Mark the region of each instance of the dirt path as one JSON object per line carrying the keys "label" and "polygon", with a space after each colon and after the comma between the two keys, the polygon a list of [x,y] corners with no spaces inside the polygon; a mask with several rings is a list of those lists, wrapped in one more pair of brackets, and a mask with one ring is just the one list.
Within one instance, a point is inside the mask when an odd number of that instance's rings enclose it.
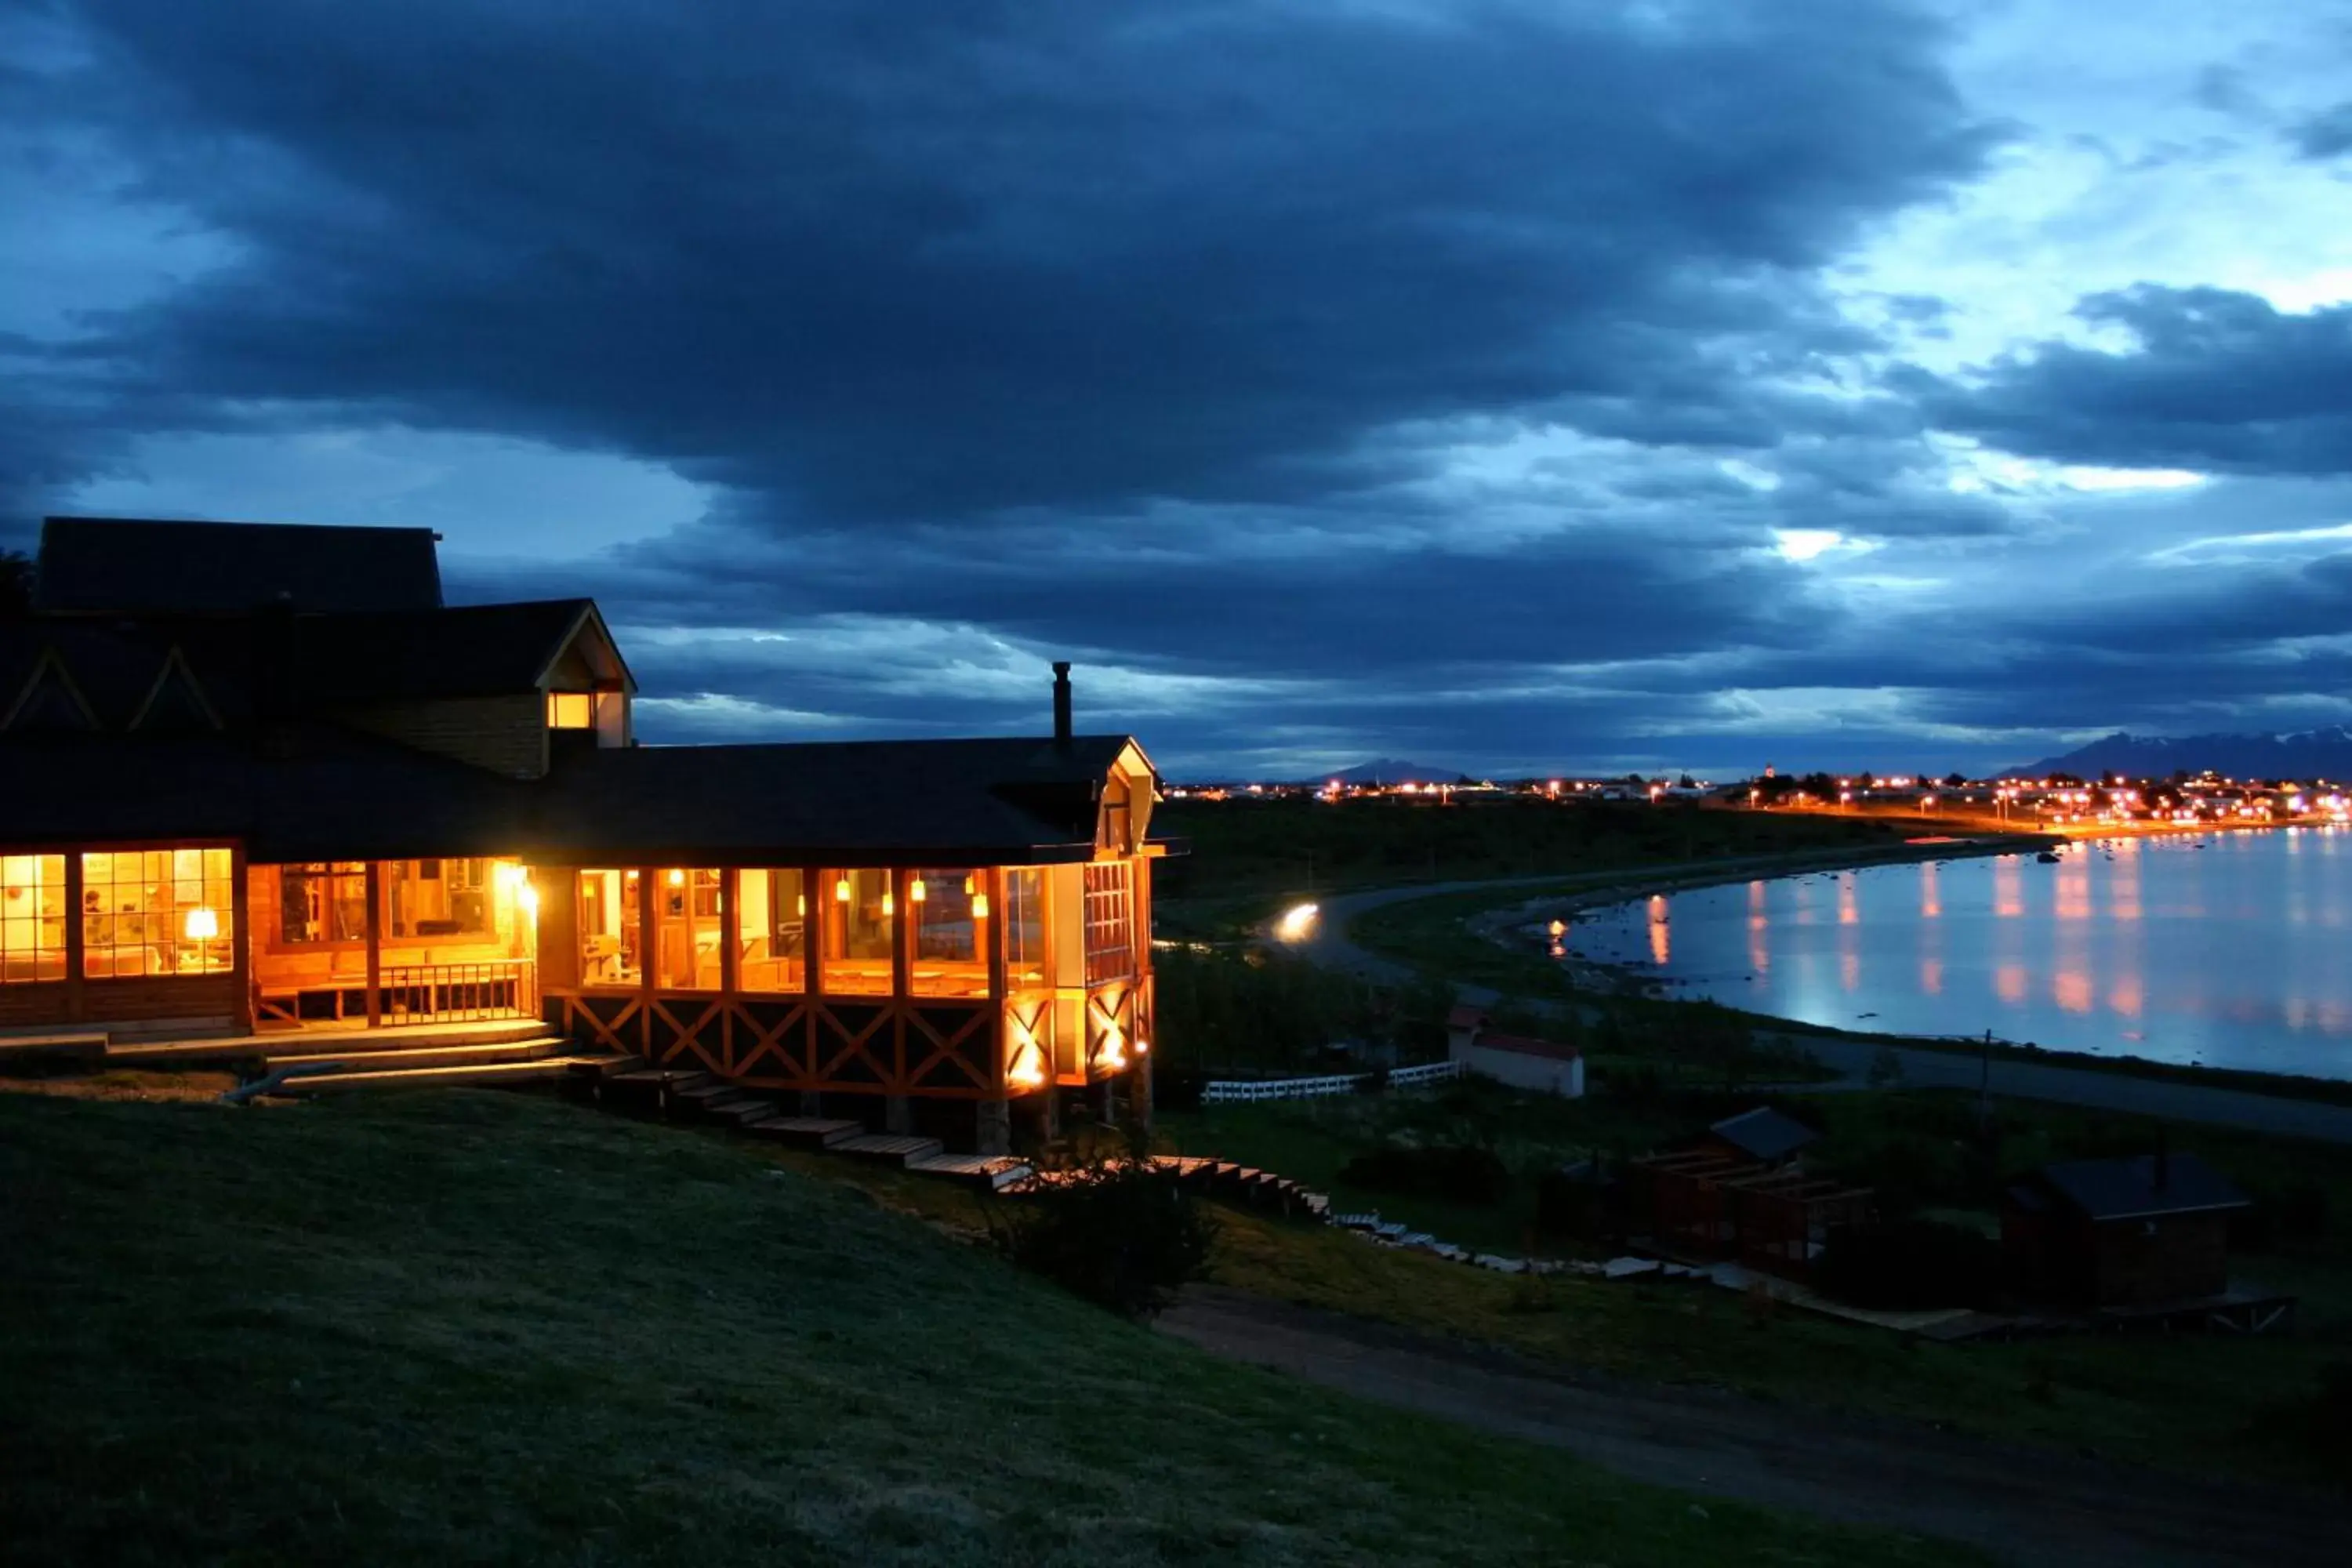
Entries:
{"label": "dirt path", "polygon": [[1799,1410],[1715,1391],[1644,1384],[1547,1367],[1507,1352],[1469,1347],[1381,1324],[1212,1288],[1197,1288],[1159,1321],[1162,1331],[1224,1357],[1271,1368],[1363,1397],[1565,1449],[1632,1479],[1851,1522],[1970,1543],[2020,1565],[2265,1563],[2294,1568],[2352,1562],[2352,1508],[2318,1496],[2204,1481],[2087,1458],[1944,1434],[1914,1424]]}

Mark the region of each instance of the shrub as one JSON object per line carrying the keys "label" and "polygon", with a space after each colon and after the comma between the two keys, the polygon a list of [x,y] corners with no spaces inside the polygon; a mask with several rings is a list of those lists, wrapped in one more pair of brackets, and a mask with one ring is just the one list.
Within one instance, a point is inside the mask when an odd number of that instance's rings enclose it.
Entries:
{"label": "shrub", "polygon": [[1893,1224],[1850,1226],[1833,1233],[1817,1263],[1816,1284],[1824,1294],[1857,1306],[1896,1310],[1989,1305],[2000,1279],[2000,1255],[1997,1243],[1970,1230],[1935,1221],[1911,1220]]}
{"label": "shrub", "polygon": [[1089,1159],[1058,1174],[1054,1182],[991,1217],[992,1237],[1000,1253],[1019,1267],[1048,1279],[1076,1295],[1131,1319],[1150,1318],[1164,1308],[1184,1283],[1203,1277],[1216,1225],[1205,1206],[1133,1152]]}
{"label": "shrub", "polygon": [[1402,1147],[1391,1145],[1374,1149],[1354,1158],[1338,1173],[1341,1183],[1362,1188],[1475,1205],[1497,1203],[1509,1187],[1509,1172],[1492,1150],[1471,1146]]}

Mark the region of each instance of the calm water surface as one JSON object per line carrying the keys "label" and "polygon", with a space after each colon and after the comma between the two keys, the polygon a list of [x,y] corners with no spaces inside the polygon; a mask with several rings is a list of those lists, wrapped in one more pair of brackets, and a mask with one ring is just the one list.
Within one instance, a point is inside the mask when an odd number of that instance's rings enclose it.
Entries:
{"label": "calm water surface", "polygon": [[1835,1026],[1928,1035],[1981,1035],[2057,1048],[2352,1079],[2352,830],[2289,829],[2076,844],[2052,866],[2029,855],[1948,861],[1767,880],[1665,896],[1587,915],[1567,939],[1580,955],[1645,967],[1683,991],[1759,1012]]}

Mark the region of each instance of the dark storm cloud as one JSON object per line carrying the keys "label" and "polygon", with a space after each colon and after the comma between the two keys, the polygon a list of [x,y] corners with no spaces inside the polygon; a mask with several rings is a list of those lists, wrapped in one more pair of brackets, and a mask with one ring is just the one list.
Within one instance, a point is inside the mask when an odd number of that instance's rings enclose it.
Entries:
{"label": "dark storm cloud", "polygon": [[2352,101],[2347,101],[2330,110],[2304,118],[2289,128],[2286,136],[2303,158],[2326,161],[2352,152]]}
{"label": "dark storm cloud", "polygon": [[2019,454],[2096,465],[2220,470],[2248,474],[2337,475],[2352,472],[2352,306],[2336,306],[2302,314],[2283,312],[2255,295],[2209,288],[2180,289],[2142,286],[2089,297],[2076,310],[2087,322],[2127,330],[2136,345],[2119,352],[2049,342],[2030,354],[2007,356],[1968,388],[1915,376],[1911,382],[1937,424],[1979,437]]}
{"label": "dark storm cloud", "polygon": [[76,96],[141,163],[142,196],[187,208],[237,239],[236,262],[109,323],[79,350],[126,378],[228,399],[289,400],[427,426],[480,427],[635,453],[764,499],[772,518],[940,517],[1172,496],[1261,501],[1307,498],[1392,473],[1377,433],[1397,423],[1494,412],[1562,419],[1629,438],[1761,447],[1853,412],[1758,393],[1759,376],[1862,341],[1810,281],[1872,219],[1972,174],[1986,149],[1935,63],[1936,28],[1906,8],[1857,4],[1625,11],[1486,4],[1427,15],[1284,5],[835,5],[709,12],[661,4],[187,6],[175,0],[89,0],[96,60]]}

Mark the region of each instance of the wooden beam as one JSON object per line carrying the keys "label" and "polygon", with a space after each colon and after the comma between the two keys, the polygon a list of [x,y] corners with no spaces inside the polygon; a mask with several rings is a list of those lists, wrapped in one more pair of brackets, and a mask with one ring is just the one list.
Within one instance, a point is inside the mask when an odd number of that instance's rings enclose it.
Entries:
{"label": "wooden beam", "polygon": [[[383,886],[381,861],[364,861],[364,915],[366,1026],[372,1029],[382,1026],[380,911]],[[331,864],[329,886],[332,887]]]}
{"label": "wooden beam", "polygon": [[85,870],[82,852],[76,847],[64,853],[64,892],[67,919],[66,939],[67,942],[66,997],[68,1020],[79,1022],[86,1018],[87,1007],[85,977],[86,937],[84,908]]}
{"label": "wooden beam", "polygon": [[1010,1063],[1006,1060],[1008,1035],[1003,1023],[1006,973],[1004,936],[1010,925],[1006,919],[1003,868],[992,866],[981,871],[981,886],[989,902],[984,931],[976,931],[976,937],[984,946],[992,1047],[988,1054],[992,1080],[1000,1087],[1007,1083]]}

